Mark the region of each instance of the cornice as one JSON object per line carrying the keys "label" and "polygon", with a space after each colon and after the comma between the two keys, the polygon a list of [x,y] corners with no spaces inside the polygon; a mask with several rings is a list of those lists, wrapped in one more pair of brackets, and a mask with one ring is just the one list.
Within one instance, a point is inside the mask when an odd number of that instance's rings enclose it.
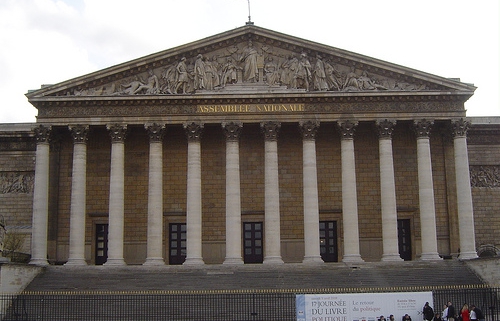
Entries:
{"label": "cornice", "polygon": [[224,94],[216,95],[212,94],[208,95],[199,94],[191,95],[177,95],[173,96],[169,95],[113,96],[87,96],[83,97],[73,96],[50,96],[31,99],[31,103],[37,108],[48,107],[53,107],[120,106],[176,105],[194,104],[196,105],[229,104],[284,103],[338,103],[361,102],[371,103],[374,102],[431,102],[435,101],[459,103],[464,103],[473,93],[441,92],[399,92],[385,91],[374,93],[324,93],[320,92],[300,93],[248,94]]}

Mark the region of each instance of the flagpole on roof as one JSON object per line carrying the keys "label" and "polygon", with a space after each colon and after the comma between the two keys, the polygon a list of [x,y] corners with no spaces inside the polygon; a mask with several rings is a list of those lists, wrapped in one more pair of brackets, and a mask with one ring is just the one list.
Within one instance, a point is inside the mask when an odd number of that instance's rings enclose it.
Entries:
{"label": "flagpole on roof", "polygon": [[246,22],[246,25],[251,25],[255,24],[251,21],[250,6],[250,0],[247,0],[248,4],[248,22]]}

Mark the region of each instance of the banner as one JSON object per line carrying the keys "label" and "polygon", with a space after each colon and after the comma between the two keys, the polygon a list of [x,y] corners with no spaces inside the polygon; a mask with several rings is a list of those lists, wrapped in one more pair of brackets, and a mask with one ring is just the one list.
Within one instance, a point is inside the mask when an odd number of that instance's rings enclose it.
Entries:
{"label": "banner", "polygon": [[403,317],[407,314],[411,317],[411,321],[423,321],[422,309],[427,301],[432,307],[433,303],[432,292],[397,292],[395,293],[371,293],[349,294],[300,294],[296,295],[296,313],[297,321],[377,321],[382,315],[389,321],[389,316],[393,315],[395,321],[402,321]]}

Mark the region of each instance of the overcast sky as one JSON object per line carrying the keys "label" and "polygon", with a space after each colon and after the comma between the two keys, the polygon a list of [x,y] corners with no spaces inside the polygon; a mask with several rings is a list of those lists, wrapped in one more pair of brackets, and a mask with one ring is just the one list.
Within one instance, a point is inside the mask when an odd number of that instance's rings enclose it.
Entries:
{"label": "overcast sky", "polygon": [[[41,84],[53,84],[157,52],[243,26],[248,19],[248,0],[0,0],[0,123],[35,122],[37,110],[29,104],[24,94],[30,89],[39,89]],[[392,0],[250,0],[251,19],[257,26],[328,45],[444,77],[459,78],[478,87],[474,95],[465,104],[468,116],[500,116],[500,81],[499,53],[500,9],[498,0],[424,0],[414,1]]]}

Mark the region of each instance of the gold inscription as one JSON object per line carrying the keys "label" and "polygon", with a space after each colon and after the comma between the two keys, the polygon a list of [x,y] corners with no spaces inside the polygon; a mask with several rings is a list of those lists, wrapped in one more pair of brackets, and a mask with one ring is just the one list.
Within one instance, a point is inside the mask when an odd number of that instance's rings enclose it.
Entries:
{"label": "gold inscription", "polygon": [[304,104],[238,104],[234,105],[197,105],[197,113],[248,113],[271,112],[300,112],[304,111]]}

